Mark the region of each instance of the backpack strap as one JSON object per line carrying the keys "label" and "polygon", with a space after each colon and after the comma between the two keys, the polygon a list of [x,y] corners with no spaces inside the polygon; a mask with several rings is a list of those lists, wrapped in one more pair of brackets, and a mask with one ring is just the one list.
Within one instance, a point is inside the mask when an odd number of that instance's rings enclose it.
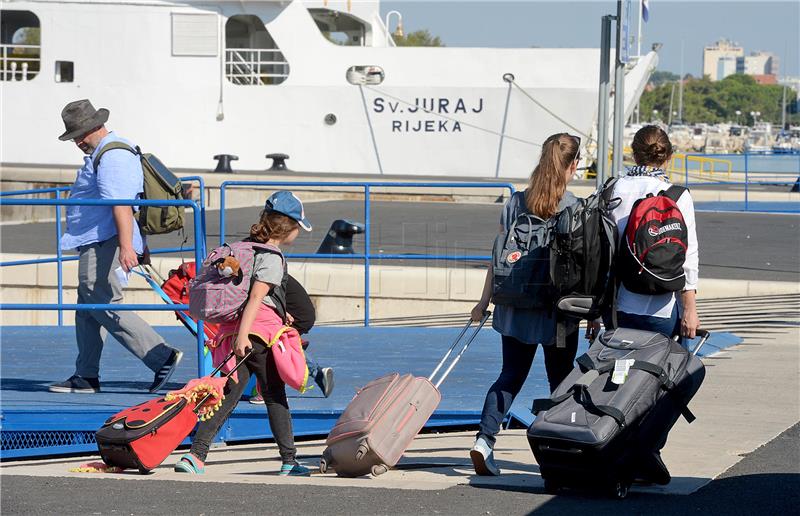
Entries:
{"label": "backpack strap", "polygon": [[137,145],[135,148],[121,142],[115,141],[107,144],[100,149],[96,155],[93,160],[93,168],[95,173],[97,173],[99,163],[101,158],[106,152],[117,149],[123,149],[128,151],[136,155],[141,155],[141,150]]}
{"label": "backpack strap", "polygon": [[660,191],[660,195],[667,197],[677,203],[679,199],[684,192],[688,190],[687,188],[677,185],[672,185],[667,189],[661,192]]}
{"label": "backpack strap", "polygon": [[600,189],[601,198],[606,204],[610,204],[613,198],[613,194],[615,185],[619,178],[613,176],[608,178]]}

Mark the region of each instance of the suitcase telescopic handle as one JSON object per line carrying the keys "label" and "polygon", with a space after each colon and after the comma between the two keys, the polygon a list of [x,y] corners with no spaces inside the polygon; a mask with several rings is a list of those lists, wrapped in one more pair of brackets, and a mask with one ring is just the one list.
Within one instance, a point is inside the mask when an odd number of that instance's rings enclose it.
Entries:
{"label": "suitcase telescopic handle", "polygon": [[[226,379],[230,377],[233,373],[237,371],[239,368],[253,352],[252,347],[237,363],[235,367],[230,371],[223,375]],[[235,355],[233,349],[227,356],[208,376],[213,376],[220,371],[223,366]],[[197,413],[198,407],[202,406],[209,397],[213,394],[209,392],[195,406],[194,412]]]}
{"label": "suitcase telescopic handle", "polygon": [[[697,344],[691,353],[693,355],[697,355],[697,354],[701,348],[706,342],[711,335],[709,331],[702,329],[696,329],[696,336],[701,338],[700,342]],[[680,336],[675,336],[674,338],[677,342],[680,338]]]}
{"label": "suitcase telescopic handle", "polygon": [[438,380],[434,382],[434,378],[443,366],[469,329],[474,321],[470,318],[466,324],[431,374],[428,379],[438,389],[461,358],[484,325],[492,313],[488,310],[483,312],[483,316],[462,347],[450,363],[446,370],[442,373]]}

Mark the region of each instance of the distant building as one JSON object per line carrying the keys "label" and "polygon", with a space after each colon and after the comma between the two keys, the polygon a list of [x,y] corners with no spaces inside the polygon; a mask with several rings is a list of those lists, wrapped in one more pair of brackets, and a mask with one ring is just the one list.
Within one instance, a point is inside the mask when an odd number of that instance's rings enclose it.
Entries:
{"label": "distant building", "polygon": [[714,81],[723,78],[719,76],[719,61],[724,58],[736,58],[744,56],[744,49],[737,44],[725,39],[721,39],[712,45],[704,48],[703,57],[703,75],[708,76]]}
{"label": "distant building", "polygon": [[717,70],[715,78],[717,80],[721,80],[729,76],[737,73],[737,58],[731,57],[723,57],[718,59],[718,63]]}
{"label": "distant building", "polygon": [[736,58],[736,73],[740,73],[750,75],[773,75],[777,76],[779,73],[779,60],[777,56],[768,52],[753,52],[749,55]]}

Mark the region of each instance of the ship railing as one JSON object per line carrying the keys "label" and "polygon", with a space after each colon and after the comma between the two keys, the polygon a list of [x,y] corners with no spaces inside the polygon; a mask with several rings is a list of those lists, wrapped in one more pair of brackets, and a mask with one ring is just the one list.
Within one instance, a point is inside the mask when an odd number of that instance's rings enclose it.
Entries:
{"label": "ship railing", "polygon": [[288,77],[288,65],[279,49],[262,49],[230,48],[226,50],[226,78],[236,84],[254,85],[263,84],[276,84],[282,82]]}
{"label": "ship railing", "polygon": [[[199,204],[191,200],[100,199],[75,199],[61,198],[62,193],[70,190],[70,187],[61,187],[27,190],[4,191],[0,193],[0,208],[4,206],[54,206],[56,211],[55,224],[56,248],[56,257],[8,261],[0,262],[0,268],[18,266],[56,263],[57,271],[57,303],[14,303],[0,302],[0,310],[28,311],[35,310],[47,310],[58,311],[58,325],[63,327],[63,310],[82,310],[97,311],[104,310],[127,311],[185,311],[189,309],[188,304],[128,304],[124,303],[102,304],[87,304],[65,303],[63,297],[63,262],[78,261],[79,256],[64,256],[59,245],[62,233],[62,207],[69,206],[180,206],[193,209],[193,248],[180,248],[150,249],[150,255],[184,252],[193,249],[195,263],[202,263],[206,253],[205,231],[205,187],[203,179],[198,176],[180,178],[183,182],[198,181],[200,193]],[[197,326],[198,374],[201,376],[211,369],[203,358],[205,341],[203,321],[199,320]],[[17,199],[12,196],[54,194],[55,198]]]}
{"label": "ship railing", "polygon": [[364,249],[363,253],[344,254],[298,253],[286,254],[287,258],[303,259],[344,260],[361,260],[364,264],[363,323],[365,327],[370,326],[370,268],[372,260],[423,260],[458,262],[474,261],[487,262],[491,260],[491,255],[410,254],[373,253],[371,247],[372,228],[371,209],[371,193],[374,188],[384,189],[401,188],[488,188],[508,190],[510,196],[516,191],[513,183],[499,182],[319,182],[297,181],[225,181],[220,184],[220,206],[219,210],[220,236],[220,245],[225,244],[226,202],[226,193],[229,188],[244,187],[252,188],[273,189],[288,187],[314,187],[362,189],[364,198],[363,208],[364,226]]}
{"label": "ship railing", "polygon": [[34,78],[40,72],[41,58],[41,45],[13,44],[4,44],[0,46],[0,80],[5,81],[26,81]]}

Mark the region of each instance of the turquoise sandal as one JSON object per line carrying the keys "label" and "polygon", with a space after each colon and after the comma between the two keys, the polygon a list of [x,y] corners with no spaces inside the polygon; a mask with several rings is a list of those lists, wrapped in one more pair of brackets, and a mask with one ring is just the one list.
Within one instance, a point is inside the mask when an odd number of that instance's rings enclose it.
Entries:
{"label": "turquoise sandal", "polygon": [[204,463],[199,459],[189,452],[180,457],[179,461],[174,465],[174,471],[179,473],[198,474],[204,474],[205,470]]}
{"label": "turquoise sandal", "polygon": [[310,469],[303,466],[296,462],[290,463],[283,463],[280,471],[278,476],[302,476],[306,477],[310,476]]}

